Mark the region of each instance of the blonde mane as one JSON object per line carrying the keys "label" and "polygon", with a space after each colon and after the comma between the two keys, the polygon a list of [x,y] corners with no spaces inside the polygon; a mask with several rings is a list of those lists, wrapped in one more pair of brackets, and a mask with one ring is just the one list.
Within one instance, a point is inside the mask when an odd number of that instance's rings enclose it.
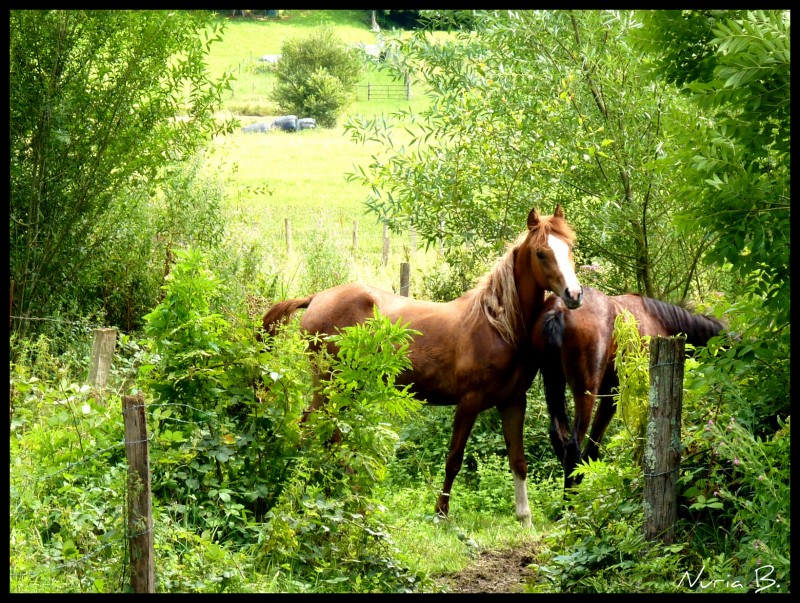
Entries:
{"label": "blonde mane", "polygon": [[523,322],[514,275],[515,254],[530,234],[530,245],[536,250],[547,246],[547,239],[551,233],[570,242],[574,242],[574,233],[565,220],[551,216],[542,218],[532,230],[521,233],[513,243],[509,245],[505,254],[497,260],[490,271],[481,278],[474,289],[475,299],[469,314],[480,312],[497,331],[504,341],[516,348],[519,338],[520,326]]}
{"label": "blonde mane", "polygon": [[517,347],[518,333],[518,328],[521,322],[521,313],[518,301],[518,296],[514,276],[515,253],[525,239],[528,233],[524,231],[513,244],[509,246],[505,254],[496,261],[491,270],[480,279],[475,288],[475,300],[470,313],[481,313],[497,331],[503,340],[513,347]]}

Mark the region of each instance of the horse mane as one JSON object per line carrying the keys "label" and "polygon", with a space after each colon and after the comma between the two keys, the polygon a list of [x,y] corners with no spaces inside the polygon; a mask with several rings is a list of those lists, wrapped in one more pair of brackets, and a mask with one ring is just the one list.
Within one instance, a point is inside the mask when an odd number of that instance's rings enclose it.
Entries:
{"label": "horse mane", "polygon": [[645,310],[656,317],[672,334],[685,333],[689,344],[702,346],[707,344],[710,338],[725,330],[725,324],[715,318],[702,314],[695,314],[680,306],[644,296],[641,297]]}
{"label": "horse mane", "polygon": [[497,331],[503,340],[513,347],[517,347],[518,331],[521,320],[521,313],[514,276],[515,255],[527,233],[523,233],[514,244],[509,247],[504,255],[496,260],[491,270],[480,279],[475,288],[475,301],[469,313],[480,312]]}
{"label": "horse mane", "polygon": [[[530,243],[535,251],[548,246],[548,237],[552,234],[563,239],[570,244],[574,243],[575,239],[575,233],[567,222],[563,218],[555,216],[540,217],[538,224],[530,231]],[[516,245],[521,244],[522,240],[528,233],[526,232],[518,239]]]}
{"label": "horse mane", "polygon": [[541,217],[534,228],[521,233],[514,242],[509,245],[504,255],[497,260],[490,271],[479,280],[474,290],[475,300],[470,312],[480,312],[497,331],[503,340],[513,347],[517,347],[522,319],[514,275],[514,268],[516,253],[529,236],[531,246],[536,250],[547,247],[549,234],[553,234],[571,243],[575,240],[574,232],[563,218],[554,216]]}

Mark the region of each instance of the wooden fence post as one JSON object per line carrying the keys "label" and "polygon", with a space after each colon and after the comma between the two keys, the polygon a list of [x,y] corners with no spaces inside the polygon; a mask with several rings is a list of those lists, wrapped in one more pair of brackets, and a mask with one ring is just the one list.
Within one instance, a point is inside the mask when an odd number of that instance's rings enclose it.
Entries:
{"label": "wooden fence post", "polygon": [[116,328],[100,328],[94,330],[94,338],[91,359],[91,364],[89,378],[89,382],[93,387],[102,388],[106,386],[115,351],[116,337]]}
{"label": "wooden fence post", "polygon": [[409,296],[410,276],[410,262],[402,262],[400,266],[401,266],[400,284],[400,295],[408,297]]}
{"label": "wooden fence post", "polygon": [[649,419],[647,425],[644,458],[644,521],[643,528],[645,539],[652,541],[658,539],[665,544],[671,544],[674,539],[674,525],[677,519],[677,482],[681,449],[681,420],[685,339],[678,337],[652,337],[650,343],[650,368]]}
{"label": "wooden fence post", "polygon": [[383,224],[383,245],[382,252],[381,265],[386,266],[388,262],[390,247],[389,233],[387,224]]}
{"label": "wooden fence post", "polygon": [[140,392],[137,396],[123,396],[122,400],[125,435],[126,454],[128,461],[128,533],[130,541],[131,579],[131,587],[135,593],[155,593],[153,526],[151,502],[151,489],[145,408],[143,396]]}
{"label": "wooden fence post", "polygon": [[292,236],[291,223],[289,218],[285,218],[285,236],[287,252],[290,256],[292,253]]}

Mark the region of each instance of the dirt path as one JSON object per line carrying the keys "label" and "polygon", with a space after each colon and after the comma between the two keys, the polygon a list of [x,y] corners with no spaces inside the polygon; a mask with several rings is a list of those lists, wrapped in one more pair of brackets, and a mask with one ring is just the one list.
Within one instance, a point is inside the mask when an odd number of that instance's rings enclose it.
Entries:
{"label": "dirt path", "polygon": [[526,543],[516,548],[497,551],[484,551],[467,567],[459,572],[442,576],[435,581],[448,592],[455,593],[522,593],[526,583],[530,581],[535,571],[528,567],[533,560],[537,547],[536,543]]}

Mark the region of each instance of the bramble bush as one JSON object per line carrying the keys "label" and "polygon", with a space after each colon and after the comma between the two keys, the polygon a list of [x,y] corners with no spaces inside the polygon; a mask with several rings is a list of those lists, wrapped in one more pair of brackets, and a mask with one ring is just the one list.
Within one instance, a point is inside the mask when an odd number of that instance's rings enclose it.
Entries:
{"label": "bramble bush", "polygon": [[[410,416],[420,405],[405,388],[396,388],[395,378],[408,364],[407,351],[411,332],[379,315],[346,329],[332,338],[338,345],[337,355],[311,354],[296,330],[285,329],[259,346],[245,321],[232,321],[214,310],[222,298],[221,285],[202,253],[189,250],[177,252],[178,261],[168,279],[163,302],[147,316],[146,334],[151,338],[153,363],[139,367],[143,383],[156,398],[150,406],[154,446],[152,454],[153,494],[173,524],[182,524],[208,546],[245,547],[258,551],[255,567],[290,574],[295,584],[304,584],[316,591],[356,590],[409,590],[418,579],[394,561],[391,541],[370,492],[383,479],[398,435],[392,421]],[[329,402],[300,423],[300,417],[310,397],[309,359],[331,377],[320,385]],[[173,588],[188,588],[175,574]]]}

